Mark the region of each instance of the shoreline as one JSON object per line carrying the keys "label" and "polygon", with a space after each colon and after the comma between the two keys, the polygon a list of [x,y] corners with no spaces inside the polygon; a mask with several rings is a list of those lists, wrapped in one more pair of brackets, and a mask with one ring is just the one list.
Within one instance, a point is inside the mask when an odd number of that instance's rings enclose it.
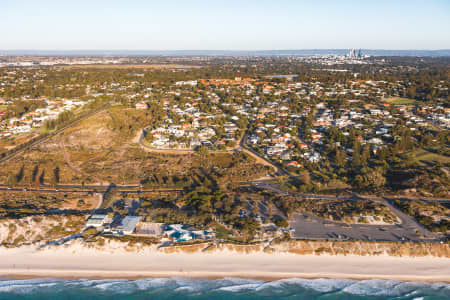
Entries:
{"label": "shoreline", "polygon": [[10,249],[0,248],[0,279],[13,278],[18,279],[41,278],[84,279],[130,279],[179,277],[213,279],[233,277],[270,281],[293,277],[308,279],[322,278],[363,280],[372,279],[450,283],[450,258],[428,257],[394,257],[385,255],[375,256],[341,255],[303,255],[287,253],[239,253],[231,251],[191,252],[163,253],[154,249],[146,249],[138,251],[128,251],[124,249],[111,248],[107,251],[75,245],[61,248],[50,248],[37,251],[32,247],[25,247]]}
{"label": "shoreline", "polygon": [[276,274],[240,273],[234,273],[224,272],[220,273],[212,272],[167,272],[163,271],[159,272],[155,271],[147,272],[134,272],[118,270],[114,271],[92,270],[43,270],[20,270],[9,273],[5,273],[4,269],[0,271],[0,282],[3,280],[21,280],[45,278],[52,278],[64,280],[77,280],[86,279],[95,280],[118,279],[123,279],[132,281],[141,279],[152,278],[180,278],[200,279],[215,280],[227,278],[238,278],[258,280],[268,282],[291,278],[312,279],[348,279],[358,281],[377,279],[382,280],[396,280],[404,282],[414,282],[443,283],[450,284],[450,278],[446,276],[442,277],[432,277],[407,275],[401,276],[394,276],[375,274],[371,275],[345,274],[325,274],[303,273],[284,273]]}

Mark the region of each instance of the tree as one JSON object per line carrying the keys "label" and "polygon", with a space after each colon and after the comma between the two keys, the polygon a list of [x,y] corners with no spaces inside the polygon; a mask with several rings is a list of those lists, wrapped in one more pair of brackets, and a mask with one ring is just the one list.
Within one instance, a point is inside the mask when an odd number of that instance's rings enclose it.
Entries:
{"label": "tree", "polygon": [[355,167],[359,167],[361,164],[361,160],[360,145],[359,141],[356,140],[354,143],[353,150],[353,166]]}
{"label": "tree", "polygon": [[339,167],[343,167],[345,164],[346,160],[346,156],[345,151],[340,149],[336,149],[335,154],[335,164]]}
{"label": "tree", "polygon": [[416,96],[416,88],[413,86],[411,86],[411,87],[407,89],[407,97],[410,98],[414,99]]}
{"label": "tree", "polygon": [[385,147],[383,147],[378,149],[377,150],[377,158],[381,161],[385,161],[387,157],[388,153],[388,152]]}
{"label": "tree", "polygon": [[282,227],[285,228],[289,227],[289,224],[287,220],[282,218],[276,218],[274,221],[275,225],[280,228]]}
{"label": "tree", "polygon": [[209,153],[209,148],[205,146],[201,146],[197,148],[197,151],[202,157],[206,157]]}
{"label": "tree", "polygon": [[54,180],[55,184],[59,183],[60,179],[60,169],[58,166],[54,168],[53,172]]}
{"label": "tree", "polygon": [[361,156],[361,165],[366,166],[367,166],[369,158],[370,158],[370,147],[367,143],[363,148],[363,150]]}
{"label": "tree", "polygon": [[255,199],[255,201],[253,201],[252,206],[252,214],[255,218],[258,215],[259,211],[258,203]]}
{"label": "tree", "polygon": [[267,204],[267,210],[268,218],[271,219],[272,219],[273,215],[273,206],[272,202],[269,201]]}
{"label": "tree", "polygon": [[305,185],[309,185],[311,182],[310,175],[308,171],[306,170],[305,170],[300,173],[300,181]]}
{"label": "tree", "polygon": [[256,233],[256,231],[260,229],[260,224],[252,219],[250,218],[237,218],[234,224],[234,226],[238,229],[243,233],[248,235],[249,240],[251,240]]}
{"label": "tree", "polygon": [[20,183],[22,180],[24,176],[24,165],[22,165],[17,175],[16,176],[16,183]]}
{"label": "tree", "polygon": [[382,169],[380,168],[373,169],[369,168],[364,168],[361,170],[361,174],[356,175],[354,180],[354,184],[357,188],[365,190],[377,189],[385,185],[386,181],[386,178],[384,177]]}
{"label": "tree", "polygon": [[31,183],[35,183],[37,179],[37,177],[39,170],[39,165],[35,165],[35,167],[34,167],[32,172]]}
{"label": "tree", "polygon": [[41,175],[39,177],[39,182],[40,184],[44,184],[45,178],[45,170],[42,170]]}

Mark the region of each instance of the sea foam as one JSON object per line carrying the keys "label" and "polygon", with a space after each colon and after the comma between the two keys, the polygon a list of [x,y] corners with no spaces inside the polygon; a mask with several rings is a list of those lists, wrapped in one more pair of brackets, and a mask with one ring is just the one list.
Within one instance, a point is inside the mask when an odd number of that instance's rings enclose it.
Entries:
{"label": "sea foam", "polygon": [[67,291],[71,291],[75,294],[84,292],[92,294],[100,293],[105,294],[126,294],[147,293],[166,295],[171,293],[175,295],[189,295],[193,297],[206,294],[228,294],[230,298],[239,299],[240,295],[248,295],[265,297],[280,298],[301,295],[314,295],[318,297],[323,294],[339,297],[347,294],[357,297],[371,296],[396,299],[420,299],[424,296],[432,295],[437,299],[443,299],[450,298],[450,285],[443,283],[407,282],[392,280],[383,280],[377,279],[360,281],[347,279],[312,279],[292,278],[273,281],[267,281],[239,278],[226,278],[214,280],[175,277],[173,278],[150,278],[134,280],[116,279],[90,280],[92,279],[68,280],[47,278],[23,280],[0,280],[0,295],[10,295],[39,293],[41,295],[63,295]]}

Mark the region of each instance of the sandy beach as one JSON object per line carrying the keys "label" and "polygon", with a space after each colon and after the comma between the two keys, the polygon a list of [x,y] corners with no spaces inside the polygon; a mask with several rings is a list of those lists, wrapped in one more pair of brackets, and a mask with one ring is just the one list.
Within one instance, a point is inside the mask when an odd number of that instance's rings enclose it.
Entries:
{"label": "sandy beach", "polygon": [[177,276],[207,278],[240,277],[271,280],[294,277],[307,278],[394,279],[408,281],[450,282],[450,258],[423,257],[419,258],[405,257],[373,256],[333,256],[327,255],[319,256],[282,253],[269,254],[263,253],[256,253],[246,254],[223,251],[208,253],[182,253],[166,254],[151,248],[136,252],[130,252],[123,249],[117,249],[113,251],[100,251],[95,249],[70,245],[72,246],[53,248],[38,251],[30,246],[12,249],[0,248],[0,277],[53,277],[76,278],[127,278],[132,279],[146,277],[173,277]]}

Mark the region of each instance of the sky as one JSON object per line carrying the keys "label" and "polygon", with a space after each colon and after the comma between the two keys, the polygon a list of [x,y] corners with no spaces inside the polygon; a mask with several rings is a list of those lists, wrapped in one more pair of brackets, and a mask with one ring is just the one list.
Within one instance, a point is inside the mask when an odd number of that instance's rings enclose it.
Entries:
{"label": "sky", "polygon": [[450,49],[450,0],[361,0],[357,1],[343,0],[219,0],[159,0],[0,0],[0,49],[5,50],[282,50],[305,49],[345,49],[352,48],[375,49]]}

